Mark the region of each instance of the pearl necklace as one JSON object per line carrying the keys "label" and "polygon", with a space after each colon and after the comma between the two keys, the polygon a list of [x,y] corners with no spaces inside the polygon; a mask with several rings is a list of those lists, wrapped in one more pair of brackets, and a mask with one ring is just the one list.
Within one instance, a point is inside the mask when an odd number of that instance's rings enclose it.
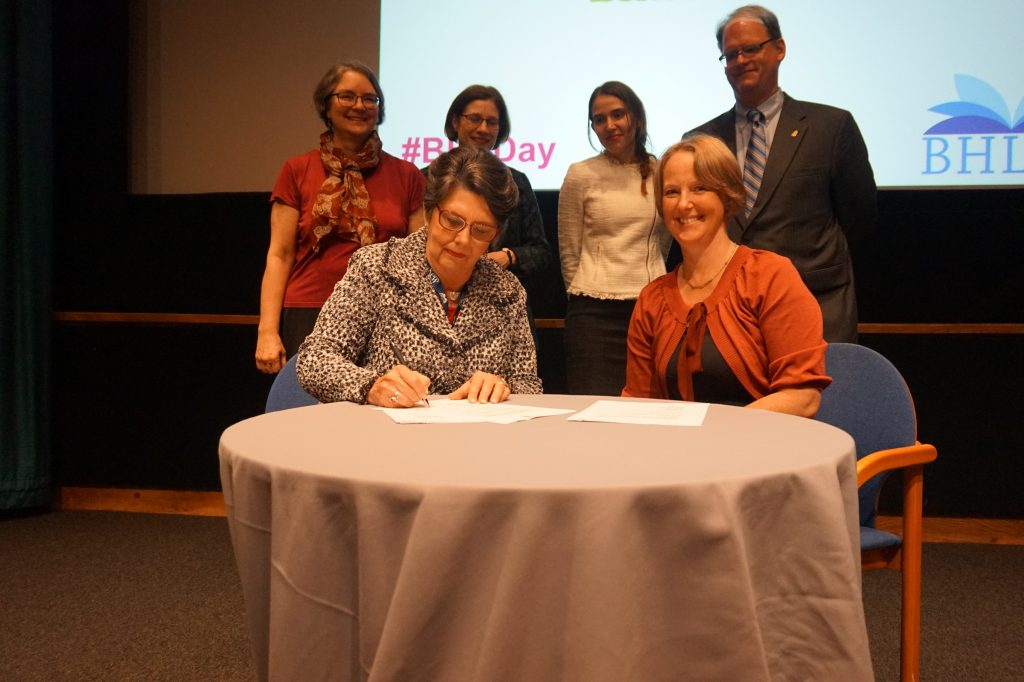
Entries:
{"label": "pearl necklace", "polygon": [[680,277],[685,285],[694,290],[699,290],[705,288],[714,282],[724,270],[732,258],[739,246],[734,244],[723,264],[710,279],[699,285],[695,285],[691,283],[691,278],[686,278],[683,274],[682,268],[680,268]]}

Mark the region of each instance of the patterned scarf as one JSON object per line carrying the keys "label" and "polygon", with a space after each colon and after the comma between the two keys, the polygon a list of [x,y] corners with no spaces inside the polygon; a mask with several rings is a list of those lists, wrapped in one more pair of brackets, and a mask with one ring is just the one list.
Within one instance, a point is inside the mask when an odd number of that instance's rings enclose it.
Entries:
{"label": "patterned scarf", "polygon": [[321,160],[328,174],[318,194],[312,210],[314,242],[313,251],[318,253],[321,240],[334,231],[341,239],[355,241],[363,246],[375,243],[377,223],[368,192],[363,179],[362,170],[375,167],[379,162],[381,142],[375,130],[360,150],[351,156],[334,147],[332,132],[326,131],[320,137]]}

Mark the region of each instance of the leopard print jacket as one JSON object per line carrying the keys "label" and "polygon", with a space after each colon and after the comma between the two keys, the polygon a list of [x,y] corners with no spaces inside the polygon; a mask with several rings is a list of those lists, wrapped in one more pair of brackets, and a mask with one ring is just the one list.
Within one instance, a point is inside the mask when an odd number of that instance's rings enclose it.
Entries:
{"label": "leopard print jacket", "polygon": [[537,372],[536,352],[526,313],[525,292],[515,277],[490,260],[482,257],[471,274],[455,324],[450,324],[431,283],[425,253],[427,230],[422,229],[407,237],[359,248],[352,257],[346,273],[323,307],[313,330],[299,349],[296,368],[301,387],[322,402],[346,401],[363,403],[376,380],[399,362],[393,349],[398,348],[407,366],[431,378],[431,394],[446,394],[458,388],[478,369],[504,378],[513,393],[531,394],[543,391]]}

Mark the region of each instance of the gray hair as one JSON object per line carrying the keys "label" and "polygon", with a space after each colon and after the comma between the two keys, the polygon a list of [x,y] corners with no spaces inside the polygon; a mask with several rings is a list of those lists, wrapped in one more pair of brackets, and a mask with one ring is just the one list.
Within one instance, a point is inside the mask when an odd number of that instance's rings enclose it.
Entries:
{"label": "gray hair", "polygon": [[499,225],[503,226],[518,204],[519,192],[508,168],[490,152],[468,145],[461,145],[443,154],[430,164],[424,202],[425,211],[431,212],[458,186],[482,197]]}
{"label": "gray hair", "polygon": [[777,40],[782,38],[781,30],[777,16],[765,7],[758,5],[747,5],[736,9],[727,16],[717,25],[716,38],[720,51],[723,46],[723,36],[726,26],[733,21],[740,18],[747,18],[759,21],[765,26],[771,40]]}

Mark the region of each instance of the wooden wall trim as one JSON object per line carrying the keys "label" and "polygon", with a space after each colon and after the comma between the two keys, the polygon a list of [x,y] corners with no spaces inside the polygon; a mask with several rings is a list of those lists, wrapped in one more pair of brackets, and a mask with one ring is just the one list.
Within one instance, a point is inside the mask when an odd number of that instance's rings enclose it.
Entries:
{"label": "wooden wall trim", "polygon": [[[258,325],[259,315],[200,314],[184,313],[96,312],[54,312],[53,321],[66,324],[87,323],[113,324]],[[858,327],[859,333],[867,335],[880,334],[897,334],[920,335],[929,334],[1024,335],[1024,324],[1006,323],[861,323]],[[536,318],[536,326],[540,329],[564,329],[564,318]]]}
{"label": "wooden wall trim", "polygon": [[911,334],[915,335],[936,334],[965,334],[986,335],[991,334],[1006,335],[1017,335],[1024,334],[1024,324],[1002,323],[886,323],[862,323],[857,326],[859,334]]}
{"label": "wooden wall trim", "polygon": [[[214,491],[186,491],[106,488],[62,487],[59,496],[59,508],[67,510],[93,510],[211,516],[226,516],[223,493]],[[952,543],[1024,545],[1024,520],[925,517],[923,521],[925,543]],[[902,519],[898,517],[879,516],[878,527],[893,533],[900,532]]]}
{"label": "wooden wall trim", "polygon": [[258,325],[259,315],[232,315],[210,314],[172,313],[103,312],[54,312],[53,317],[55,322],[72,324],[80,323],[123,324],[175,324],[186,325],[190,324],[211,325]]}
{"label": "wooden wall trim", "polygon": [[188,515],[209,516],[226,516],[223,493],[215,492],[105,488],[61,487],[58,505],[60,509],[71,510],[94,510]]}
{"label": "wooden wall trim", "polygon": [[[923,522],[923,541],[931,543],[1024,545],[1024,520],[1005,519],[952,518],[924,517]],[[877,528],[896,534],[902,534],[902,517],[879,516],[877,520]]]}

